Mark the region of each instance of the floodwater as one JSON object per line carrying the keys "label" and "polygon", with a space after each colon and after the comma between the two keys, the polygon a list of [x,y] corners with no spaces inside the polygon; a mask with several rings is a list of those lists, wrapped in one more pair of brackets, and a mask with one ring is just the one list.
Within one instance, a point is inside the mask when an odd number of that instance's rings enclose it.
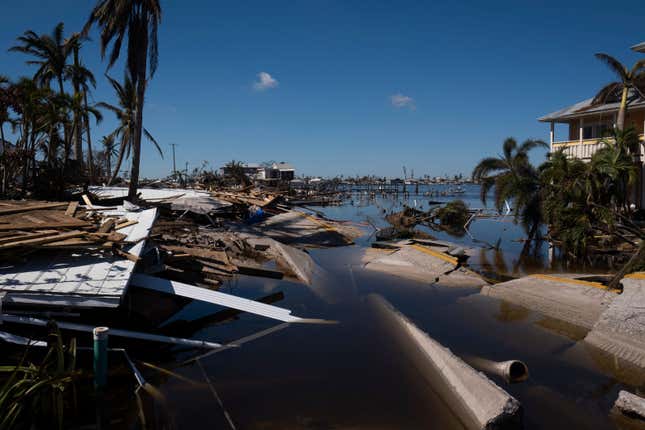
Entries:
{"label": "floodwater", "polygon": [[[297,316],[335,320],[337,324],[323,325],[297,324],[282,326],[271,320],[245,314],[233,321],[201,328],[193,337],[219,342],[230,342],[275,326],[275,331],[254,340],[183,365],[177,363],[192,357],[187,353],[180,354],[174,363],[158,363],[200,384],[168,376],[155,382],[154,373],[145,375],[167,396],[166,415],[177,428],[260,429],[463,429],[462,421],[439,395],[438,381],[430,381],[414,367],[411,360],[379,324],[364,299],[369,292],[381,294],[419,327],[458,355],[473,355],[495,360],[520,359],[528,365],[531,377],[526,382],[510,385],[499,379],[491,378],[523,404],[525,429],[619,429],[609,412],[620,389],[638,390],[645,380],[641,373],[603,355],[580,342],[585,333],[580,329],[489,297],[480,296],[477,289],[452,288],[434,284],[415,282],[363,270],[360,261],[363,250],[370,240],[370,229],[366,226],[366,236],[350,247],[311,250],[311,256],[323,268],[311,287],[290,281],[245,277],[231,281],[220,290],[252,299],[281,291],[285,299],[274,304],[291,309]],[[513,223],[477,220],[470,230],[477,239],[494,242],[501,235],[504,265],[512,266],[522,245],[512,241],[522,235]],[[385,199],[371,203],[356,196],[352,204],[320,209],[333,218],[363,221],[369,216],[372,222],[382,226],[382,207],[391,210],[401,203]],[[194,318],[219,310],[215,305],[191,304],[179,317]],[[474,208],[482,205],[470,187],[462,197]],[[471,243],[471,238],[452,238],[441,233],[437,237]]]}

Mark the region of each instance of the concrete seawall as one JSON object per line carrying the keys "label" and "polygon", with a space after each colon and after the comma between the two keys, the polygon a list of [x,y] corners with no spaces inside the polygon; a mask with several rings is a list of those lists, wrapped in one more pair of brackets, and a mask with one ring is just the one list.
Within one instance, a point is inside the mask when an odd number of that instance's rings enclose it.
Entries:
{"label": "concrete seawall", "polygon": [[611,304],[600,316],[598,320],[586,337],[585,341],[598,348],[621,358],[645,369],[645,273],[631,274],[622,280],[623,292],[615,298]]}
{"label": "concrete seawall", "polygon": [[379,321],[385,328],[390,337],[402,347],[406,356],[422,374],[431,386],[444,400],[448,406],[467,428],[480,430],[507,429],[522,429],[522,409],[520,403],[481,373],[476,371],[446,348],[431,338],[400,313],[393,308],[390,303],[380,296],[372,294],[367,297],[368,303],[376,313]]}
{"label": "concrete seawall", "polygon": [[541,313],[547,316],[573,324],[590,330],[617,295],[615,292],[611,292],[598,283],[583,281],[562,276],[546,275],[533,275],[506,282],[482,287],[481,295],[486,295],[507,301]]}

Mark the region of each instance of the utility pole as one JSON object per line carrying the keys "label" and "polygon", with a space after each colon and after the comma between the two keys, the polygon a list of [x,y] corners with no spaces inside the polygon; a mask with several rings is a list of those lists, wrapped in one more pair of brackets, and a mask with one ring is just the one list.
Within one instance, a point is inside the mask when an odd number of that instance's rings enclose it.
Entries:
{"label": "utility pole", "polygon": [[172,174],[174,178],[175,179],[176,179],[177,173],[176,167],[175,152],[175,147],[178,145],[174,143],[171,143],[170,146],[172,146],[173,164],[173,170]]}

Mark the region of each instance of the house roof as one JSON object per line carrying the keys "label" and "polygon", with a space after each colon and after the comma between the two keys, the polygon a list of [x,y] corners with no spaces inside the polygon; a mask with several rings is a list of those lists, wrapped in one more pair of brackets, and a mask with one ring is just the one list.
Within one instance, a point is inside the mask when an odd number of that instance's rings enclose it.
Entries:
{"label": "house roof", "polygon": [[645,42],[641,42],[631,47],[632,50],[639,52],[644,52],[645,54]]}
{"label": "house roof", "polygon": [[[592,105],[593,98],[589,98],[570,106],[543,116],[537,119],[542,122],[558,122],[581,117],[617,112],[620,106],[620,102],[616,101],[612,101],[604,104]],[[645,100],[632,91],[628,101],[630,109],[639,108],[645,108]]]}
{"label": "house roof", "polygon": [[282,162],[278,163],[274,163],[272,166],[272,168],[280,170],[294,170],[295,172],[295,167],[292,165],[288,163]]}

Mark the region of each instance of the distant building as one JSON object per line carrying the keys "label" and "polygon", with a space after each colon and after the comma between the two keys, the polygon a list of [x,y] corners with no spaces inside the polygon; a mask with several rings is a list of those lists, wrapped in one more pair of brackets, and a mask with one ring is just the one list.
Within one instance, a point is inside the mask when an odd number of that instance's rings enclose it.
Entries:
{"label": "distant building", "polygon": [[295,177],[295,168],[291,164],[283,162],[278,163],[273,163],[270,168],[266,168],[266,179],[275,179],[283,181],[292,181]]}
{"label": "distant building", "polygon": [[[295,168],[290,164],[283,162],[275,163],[269,166],[263,165],[259,163],[243,163],[242,166],[246,175],[252,180],[267,181],[289,181],[294,179],[295,175]],[[226,165],[220,168],[222,174],[227,175],[229,172],[229,167]]]}

